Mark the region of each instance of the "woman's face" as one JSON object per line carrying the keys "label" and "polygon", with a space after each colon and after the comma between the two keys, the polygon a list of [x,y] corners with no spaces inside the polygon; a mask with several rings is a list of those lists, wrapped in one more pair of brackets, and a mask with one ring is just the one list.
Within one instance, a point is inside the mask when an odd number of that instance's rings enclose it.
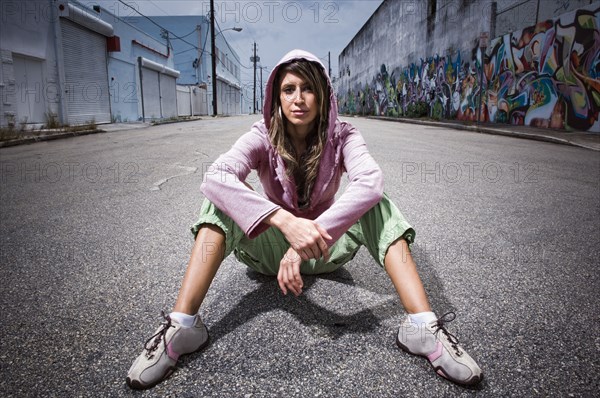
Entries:
{"label": "woman's face", "polygon": [[280,96],[281,108],[283,113],[291,125],[290,127],[294,126],[296,131],[307,134],[312,123],[316,119],[318,112],[318,105],[316,96],[310,84],[297,75],[287,72],[283,77],[280,89]]}

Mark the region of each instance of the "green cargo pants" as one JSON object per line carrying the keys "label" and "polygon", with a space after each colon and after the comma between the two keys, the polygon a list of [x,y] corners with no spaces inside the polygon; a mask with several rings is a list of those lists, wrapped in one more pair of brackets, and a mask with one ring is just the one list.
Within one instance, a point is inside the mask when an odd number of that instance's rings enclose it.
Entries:
{"label": "green cargo pants", "polygon": [[[412,244],[415,237],[415,232],[392,201],[384,194],[383,199],[366,213],[343,235],[333,245],[330,249],[330,259],[326,263],[322,258],[303,261],[300,270],[302,274],[316,274],[332,272],[351,260],[356,254],[361,246],[365,246],[380,266],[384,267],[384,259],[390,245],[400,238],[404,238],[408,244]],[[283,235],[277,228],[271,227],[254,239],[248,239],[238,225],[206,198],[202,205],[198,221],[192,226],[191,230],[195,238],[202,224],[210,224],[215,225],[222,229],[226,237],[224,257],[230,256],[232,250],[238,260],[260,273],[268,275],[277,275],[280,262],[290,246]]]}

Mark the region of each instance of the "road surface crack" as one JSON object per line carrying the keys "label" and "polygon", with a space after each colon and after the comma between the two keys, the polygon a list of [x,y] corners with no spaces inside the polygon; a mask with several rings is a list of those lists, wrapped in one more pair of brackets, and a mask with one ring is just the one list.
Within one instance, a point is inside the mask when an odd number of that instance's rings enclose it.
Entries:
{"label": "road surface crack", "polygon": [[188,175],[196,173],[198,169],[197,167],[192,167],[186,166],[176,165],[177,168],[185,170],[185,172],[183,173],[173,175],[160,180],[157,182],[153,184],[153,186],[149,189],[152,191],[158,191],[160,190],[162,185],[166,183],[170,180],[174,178]]}

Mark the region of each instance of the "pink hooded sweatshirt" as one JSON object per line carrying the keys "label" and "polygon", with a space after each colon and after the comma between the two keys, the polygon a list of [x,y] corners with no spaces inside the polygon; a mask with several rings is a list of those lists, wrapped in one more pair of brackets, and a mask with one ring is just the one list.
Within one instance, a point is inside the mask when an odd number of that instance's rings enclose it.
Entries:
{"label": "pink hooded sweatshirt", "polygon": [[[314,220],[331,234],[332,240],[326,241],[330,246],[342,236],[360,217],[381,200],[383,193],[383,179],[381,170],[369,153],[364,140],[358,130],[351,125],[338,119],[337,103],[329,77],[330,99],[328,138],[323,151],[318,174],[311,193],[309,207],[299,210],[296,185],[285,176],[285,163],[269,140],[268,130],[271,118],[272,90],[276,73],[281,64],[297,59],[304,59],[318,63],[326,71],[319,59],[310,53],[300,50],[293,50],[284,56],[271,73],[267,83],[263,119],[252,126],[250,131],[241,136],[229,151],[220,156],[205,175],[200,191],[222,211],[234,220],[249,238],[254,238],[270,227],[263,220],[280,207],[299,217]],[[261,182],[266,197],[250,189],[243,183],[251,170],[256,170]],[[344,172],[348,173],[349,183],[337,202],[334,197],[340,186],[341,178]]]}

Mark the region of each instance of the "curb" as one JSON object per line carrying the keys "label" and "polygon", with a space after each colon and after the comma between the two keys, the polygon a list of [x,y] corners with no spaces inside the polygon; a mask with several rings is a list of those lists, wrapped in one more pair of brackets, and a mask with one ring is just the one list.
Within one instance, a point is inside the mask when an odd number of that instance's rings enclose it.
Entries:
{"label": "curb", "polygon": [[[42,135],[38,136],[24,138],[20,138],[4,141],[0,141],[0,148],[11,147],[21,145],[66,138],[99,133],[111,133],[117,131],[127,130],[126,128],[113,130],[111,129],[105,130],[98,128],[92,130],[85,130],[73,132],[67,132],[55,134]],[[157,126],[168,124],[202,120],[201,116],[196,118],[184,120],[177,120],[161,122],[153,124],[150,123],[142,128]]]}
{"label": "curb", "polygon": [[88,130],[73,132],[67,132],[58,134],[54,134],[44,135],[34,137],[22,138],[12,140],[4,141],[0,141],[0,148],[10,147],[19,145],[36,143],[37,142],[48,141],[65,138],[94,134],[100,133],[104,133],[107,131],[100,129],[96,129],[92,130]]}
{"label": "curb", "polygon": [[150,123],[149,127],[158,126],[168,124],[180,123],[185,122],[190,122],[194,121],[203,120],[202,117],[195,117],[197,118],[193,118],[181,120],[172,120],[161,122],[150,122]]}
{"label": "curb", "polygon": [[427,120],[413,119],[397,118],[381,116],[362,116],[369,119],[391,121],[412,124],[427,125],[439,127],[453,128],[454,129],[481,133],[495,135],[500,135],[547,142],[566,145],[574,146],[596,151],[600,151],[600,147],[591,146],[573,141],[557,137],[541,134],[535,134],[522,132],[475,125],[466,125],[455,123],[446,123]]}

